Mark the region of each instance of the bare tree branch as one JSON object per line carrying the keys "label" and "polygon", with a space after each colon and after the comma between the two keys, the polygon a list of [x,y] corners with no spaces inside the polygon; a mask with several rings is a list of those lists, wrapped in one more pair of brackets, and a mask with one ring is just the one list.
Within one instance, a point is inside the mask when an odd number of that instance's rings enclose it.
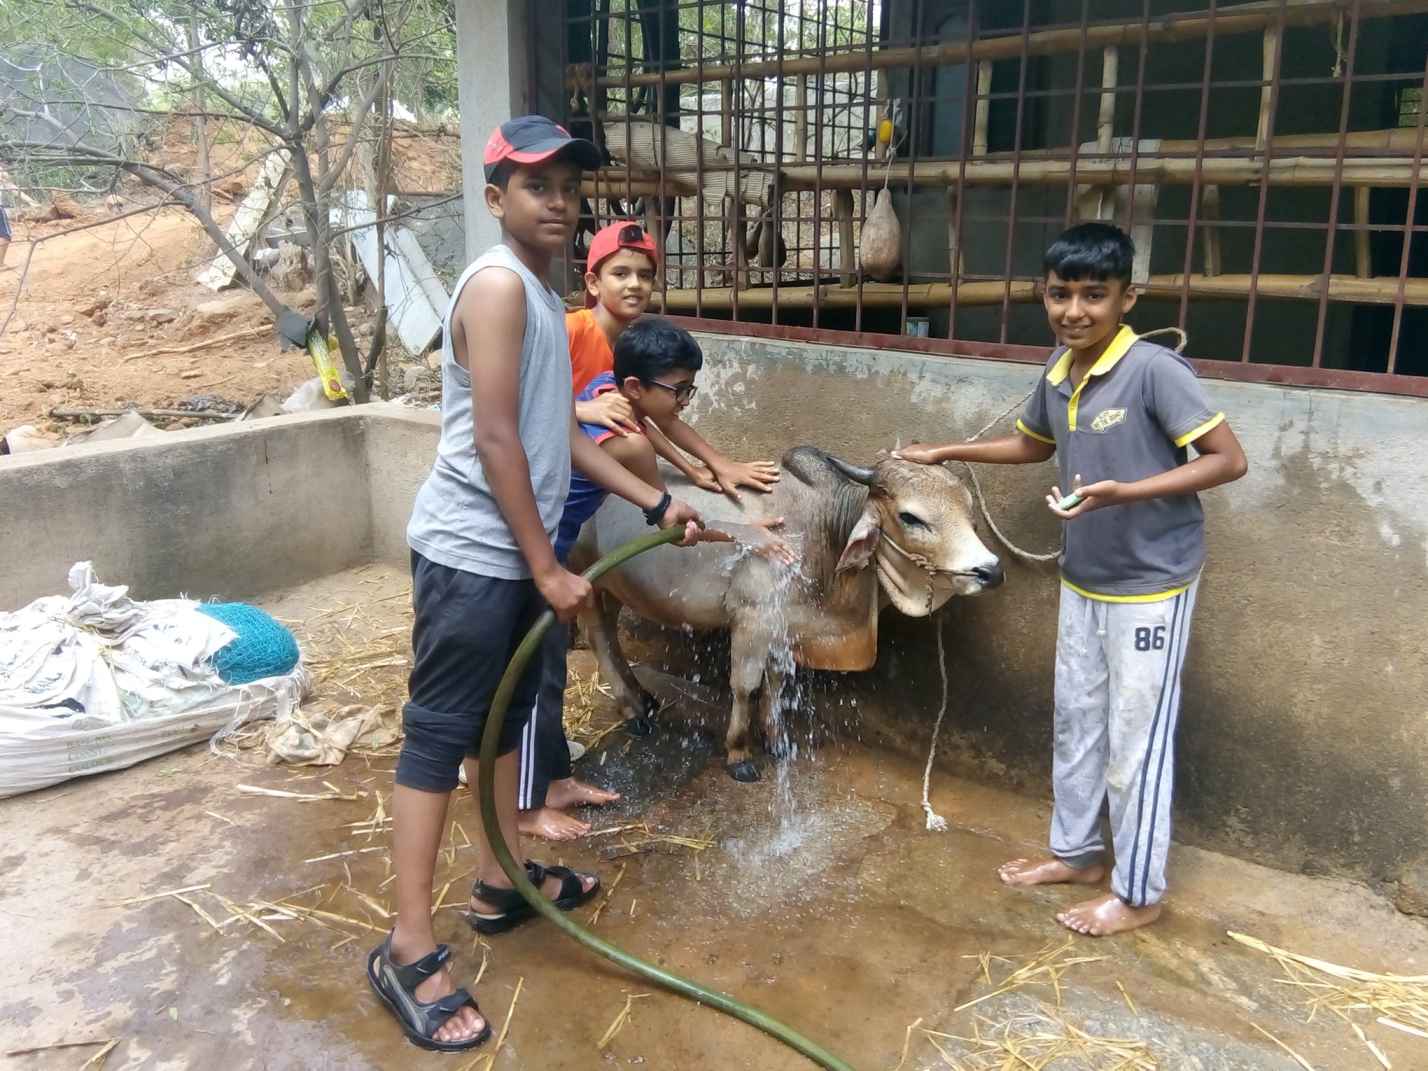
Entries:
{"label": "bare tree branch", "polygon": [[319,192],[324,194],[330,191],[350,163],[366,123],[366,119],[378,96],[385,87],[390,73],[388,69],[383,69],[368,92],[363,97],[356,111],[356,116],[348,138],[337,160],[319,185]]}

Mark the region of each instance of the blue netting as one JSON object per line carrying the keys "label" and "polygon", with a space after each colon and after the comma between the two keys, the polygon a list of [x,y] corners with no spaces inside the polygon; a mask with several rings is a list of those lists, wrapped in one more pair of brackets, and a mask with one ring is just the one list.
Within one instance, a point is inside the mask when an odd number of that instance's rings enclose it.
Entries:
{"label": "blue netting", "polygon": [[300,654],[297,643],[292,633],[263,610],[244,603],[202,603],[197,609],[226,625],[237,634],[236,638],[214,655],[211,660],[214,669],[225,683],[240,685],[264,678],[289,673],[297,664]]}

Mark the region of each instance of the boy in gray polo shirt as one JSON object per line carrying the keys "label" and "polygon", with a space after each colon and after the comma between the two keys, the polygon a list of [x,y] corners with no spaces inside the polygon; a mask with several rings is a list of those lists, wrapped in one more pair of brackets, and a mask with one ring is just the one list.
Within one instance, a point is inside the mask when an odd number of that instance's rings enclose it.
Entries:
{"label": "boy in gray polo shirt", "polygon": [[1152,923],[1161,911],[1170,834],[1175,731],[1180,701],[1180,678],[1205,549],[1199,491],[1238,479],[1248,468],[1241,446],[1222,414],[1212,408],[1189,363],[1173,351],[1139,339],[1121,320],[1137,301],[1130,280],[1135,248],[1127,234],[1107,223],[1089,222],[1064,232],[1044,254],[1044,304],[1059,345],[1017,423],[1017,434],[993,441],[904,448],[896,455],[917,462],[1037,463],[1057,455],[1060,480],[1047,497],[1048,508],[1065,521],[1055,685],[1051,859],[1010,861],[998,870],[1003,883],[1016,886],[1062,883],[1099,885],[1107,875],[1099,812],[1108,801],[1116,860],[1109,892],[1060,912],[1056,919],[1076,933],[1102,937]]}

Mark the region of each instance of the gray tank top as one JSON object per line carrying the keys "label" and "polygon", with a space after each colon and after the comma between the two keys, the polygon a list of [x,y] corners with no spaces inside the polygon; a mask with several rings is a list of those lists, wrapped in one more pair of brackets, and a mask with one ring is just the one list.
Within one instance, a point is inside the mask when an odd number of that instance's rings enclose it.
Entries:
{"label": "gray tank top", "polygon": [[[452,348],[451,318],[458,299],[469,280],[481,270],[500,268],[514,272],[524,283],[526,312],[518,401],[519,435],[527,458],[536,504],[548,534],[553,540],[569,487],[571,470],[570,429],[573,390],[563,305],[558,295],[529,271],[506,245],[494,246],[470,265],[458,280],[443,323],[441,433],[434,467],[417,495],[407,531],[408,546],[433,562],[476,574],[503,579],[527,579],[531,572],[490,490],[483,464],[475,448],[475,425],[469,372],[456,361]],[[469,340],[479,360],[479,325],[476,338]]]}

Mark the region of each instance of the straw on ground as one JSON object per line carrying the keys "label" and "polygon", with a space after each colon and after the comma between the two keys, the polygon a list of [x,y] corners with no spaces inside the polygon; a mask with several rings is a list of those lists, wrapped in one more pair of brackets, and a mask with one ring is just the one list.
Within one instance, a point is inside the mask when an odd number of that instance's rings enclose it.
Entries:
{"label": "straw on ground", "polygon": [[1279,981],[1302,992],[1309,1023],[1321,1012],[1331,1013],[1343,1021],[1369,1050],[1377,1063],[1386,1069],[1391,1066],[1385,1054],[1352,1018],[1356,1014],[1373,1016],[1378,1024],[1428,1039],[1428,975],[1382,974],[1345,966],[1285,950],[1248,935],[1229,931],[1228,936],[1242,945],[1275,959],[1286,976]]}

